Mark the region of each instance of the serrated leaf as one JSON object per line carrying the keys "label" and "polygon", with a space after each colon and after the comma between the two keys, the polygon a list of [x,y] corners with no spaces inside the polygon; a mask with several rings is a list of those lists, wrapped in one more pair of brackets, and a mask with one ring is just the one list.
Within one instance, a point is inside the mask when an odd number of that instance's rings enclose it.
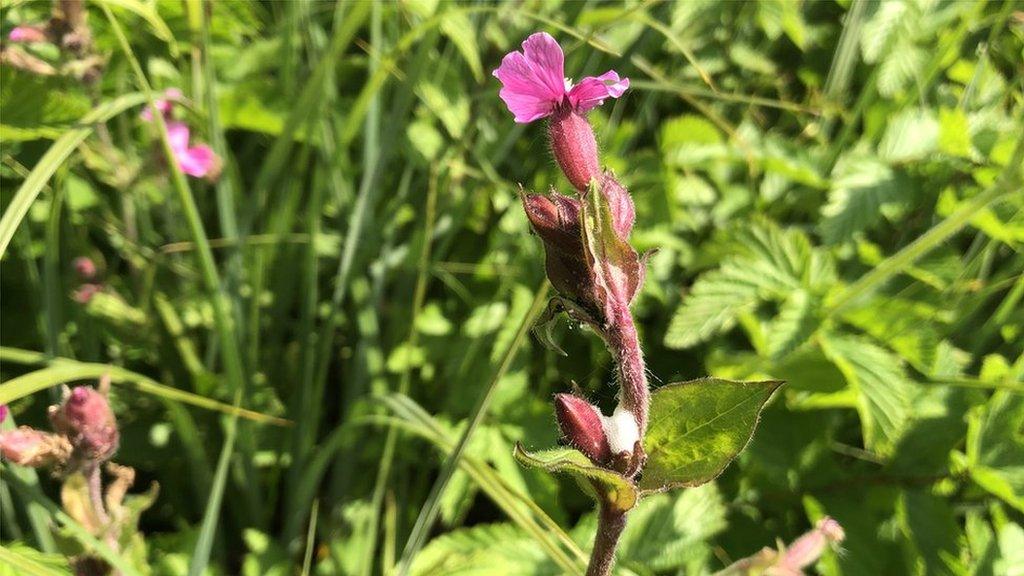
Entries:
{"label": "serrated leaf", "polygon": [[0,545],[0,576],[70,576],[72,573],[66,557],[56,554],[47,554],[15,541]]}
{"label": "serrated leaf", "polygon": [[726,528],[726,509],[719,491],[713,482],[702,486],[669,493],[656,494],[643,499],[629,515],[629,522],[620,542],[619,555],[623,563],[633,560],[659,572],[680,568],[703,547],[703,543]]}
{"label": "serrated leaf", "polygon": [[864,339],[849,336],[829,335],[820,339],[824,352],[843,374],[848,384],[857,396],[857,408],[860,418],[866,447],[884,456],[891,454],[896,444],[906,430],[911,418],[910,402],[914,393],[914,384],[907,379],[899,358],[886,350]]}
{"label": "serrated leaf", "polygon": [[905,201],[909,195],[904,184],[887,164],[874,157],[861,155],[851,155],[840,160],[833,171],[831,188],[828,202],[821,210],[822,219],[819,226],[824,239],[829,245],[851,240],[855,234],[865,231],[881,221],[885,210],[899,205]]}
{"label": "serrated leaf", "polygon": [[[571,448],[558,448],[533,452],[527,452],[518,441],[514,450],[515,458],[524,466],[544,469],[549,472],[570,474],[578,480],[583,488],[591,495],[613,505],[618,510],[627,511],[634,507],[638,499],[638,493],[631,482],[618,473],[595,466],[583,453]],[[600,495],[593,490],[601,490]]]}
{"label": "serrated leaf", "polygon": [[707,378],[698,380],[671,384],[655,390],[651,397],[650,423],[643,443],[648,456],[639,485],[642,490],[661,490],[672,487],[700,485],[717,477],[747,444],[752,436],[762,409],[777,388],[783,384],[779,381],[743,382]]}
{"label": "serrated leaf", "polygon": [[880,94],[890,98],[897,95],[912,83],[927,61],[927,55],[925,51],[915,45],[908,39],[901,38],[895,42],[894,46],[886,53],[879,66],[878,72],[877,87]]}
{"label": "serrated leaf", "polygon": [[968,430],[967,443],[968,468],[973,480],[983,488],[1020,511],[1024,511],[1024,396],[1006,391],[997,391],[985,406],[971,414]]}
{"label": "serrated leaf", "polygon": [[898,515],[902,528],[917,551],[924,569],[923,574],[953,576],[967,573],[966,567],[958,557],[960,549],[959,540],[961,533],[959,523],[947,501],[937,496],[916,490],[907,490],[901,496],[898,507]]}
{"label": "serrated leaf", "polygon": [[923,109],[909,109],[901,112],[889,121],[884,135],[878,147],[879,158],[889,162],[908,162],[922,159],[937,150],[940,130],[938,121],[931,110]]}
{"label": "serrated leaf", "polygon": [[834,282],[834,267],[830,256],[814,249],[805,234],[797,230],[784,230],[766,221],[757,224],[745,229],[739,235],[741,253],[725,260],[720,269],[705,273],[696,281],[691,292],[675,312],[664,337],[664,344],[670,348],[687,348],[710,338],[733,327],[739,315],[752,309],[763,300],[784,301],[794,290],[807,289],[809,293],[819,293]]}
{"label": "serrated leaf", "polygon": [[805,343],[816,330],[821,323],[817,313],[821,302],[809,294],[804,290],[800,289],[794,291],[787,296],[780,308],[779,314],[768,330],[768,355],[774,358],[780,358]]}

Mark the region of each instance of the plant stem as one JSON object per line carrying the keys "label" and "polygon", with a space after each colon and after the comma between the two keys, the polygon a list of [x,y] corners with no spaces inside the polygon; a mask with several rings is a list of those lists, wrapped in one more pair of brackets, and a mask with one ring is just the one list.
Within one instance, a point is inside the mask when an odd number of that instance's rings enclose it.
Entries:
{"label": "plant stem", "polygon": [[600,504],[599,521],[591,557],[586,576],[606,576],[610,574],[614,561],[615,551],[620,537],[626,525],[627,512],[611,509],[607,503]]}
{"label": "plant stem", "polygon": [[609,330],[605,338],[606,344],[613,355],[617,366],[621,390],[620,405],[635,415],[641,439],[646,431],[650,398],[643,355],[633,317],[628,308],[623,308],[612,322],[613,328]]}

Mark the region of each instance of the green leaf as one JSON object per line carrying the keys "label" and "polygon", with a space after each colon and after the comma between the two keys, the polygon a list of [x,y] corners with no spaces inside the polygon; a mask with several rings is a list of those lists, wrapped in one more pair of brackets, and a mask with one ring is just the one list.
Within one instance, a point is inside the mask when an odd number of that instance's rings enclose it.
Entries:
{"label": "green leaf", "polygon": [[[570,474],[578,480],[583,488],[591,495],[611,504],[618,510],[627,511],[636,506],[638,494],[635,488],[629,480],[615,472],[595,466],[586,456],[577,450],[569,448],[558,448],[529,453],[517,442],[514,451],[514,456],[524,466],[544,469],[550,472]],[[601,490],[600,495],[593,490]]]}
{"label": "green leaf", "polygon": [[1020,511],[1024,511],[1024,427],[1024,396],[1006,391],[997,391],[985,406],[971,414],[968,427],[967,444],[968,468],[972,478],[980,486]]}
{"label": "green leaf", "polygon": [[669,493],[655,494],[643,499],[629,515],[629,521],[620,541],[619,556],[622,562],[634,561],[656,571],[661,572],[681,568],[694,556],[706,554],[709,548],[703,543],[726,528],[726,510],[721,494],[713,482],[702,486]]}
{"label": "green leaf", "polygon": [[43,553],[23,544],[15,542],[0,546],[0,576],[68,576],[72,574],[66,558],[60,555]]}
{"label": "green leaf", "polygon": [[861,422],[865,444],[869,450],[873,450],[884,456],[891,454],[896,444],[906,430],[911,418],[910,404],[916,388],[906,377],[899,357],[864,339],[849,336],[829,335],[820,339],[824,352],[843,374],[848,384],[857,396],[857,407]]}
{"label": "green leaf", "polygon": [[459,10],[449,10],[443,14],[440,26],[440,31],[451,40],[469,67],[474,77],[478,82],[483,80],[484,76],[476,39],[478,35],[476,30],[465,11]]}
{"label": "green leaf", "polygon": [[879,158],[891,162],[909,162],[923,159],[937,150],[939,145],[940,129],[939,123],[932,111],[925,109],[909,109],[901,112],[888,121],[886,130],[878,147]]}
{"label": "green leaf", "polygon": [[644,446],[648,457],[639,485],[642,490],[659,490],[680,486],[697,486],[716,478],[747,444],[752,436],[762,409],[782,381],[740,382],[707,378],[693,381],[671,384],[655,390],[651,397],[650,424],[644,439]]}
{"label": "green leaf", "polygon": [[664,344],[670,348],[687,348],[710,338],[733,327],[741,313],[753,310],[762,301],[786,302],[794,290],[805,288],[811,294],[820,293],[833,283],[835,274],[831,256],[813,248],[806,235],[796,229],[784,230],[769,221],[760,221],[739,233],[740,253],[725,260],[720,269],[705,273],[695,283],[691,292],[674,314],[664,337]]}
{"label": "green leaf", "polygon": [[958,540],[962,537],[959,523],[947,501],[934,495],[915,490],[909,490],[902,493],[898,506],[898,515],[903,529],[918,552],[919,563],[923,564],[923,574],[953,576],[967,573],[967,568],[958,557],[960,549]]}
{"label": "green leaf", "polygon": [[433,539],[417,556],[410,573],[415,576],[481,575],[510,576],[528,575],[547,576],[556,576],[564,573],[548,559],[527,532],[508,523],[497,524],[487,524],[456,530]]}
{"label": "green leaf", "polygon": [[869,229],[880,221],[886,211],[905,202],[908,196],[906,186],[887,164],[874,157],[861,154],[852,154],[840,159],[832,173],[832,186],[827,204],[821,210],[822,219],[819,226],[824,239],[829,245],[851,240],[855,234]]}
{"label": "green leaf", "polygon": [[805,343],[820,325],[820,319],[818,313],[820,306],[820,300],[813,297],[805,290],[799,289],[787,296],[780,308],[778,316],[769,327],[768,340],[768,354],[774,358],[780,358],[788,354]]}

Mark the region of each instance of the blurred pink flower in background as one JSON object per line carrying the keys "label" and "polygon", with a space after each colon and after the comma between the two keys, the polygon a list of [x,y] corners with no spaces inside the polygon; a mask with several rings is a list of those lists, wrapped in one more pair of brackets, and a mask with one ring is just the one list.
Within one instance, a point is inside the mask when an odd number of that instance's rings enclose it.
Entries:
{"label": "blurred pink flower in background", "polygon": [[[220,164],[219,158],[207,144],[199,144],[189,147],[190,129],[184,122],[173,120],[172,113],[174,102],[180,100],[183,96],[182,92],[174,87],[164,91],[165,98],[156,100],[153,108],[160,112],[166,123],[171,150],[178,168],[182,172],[188,175],[199,178],[206,177],[215,178],[219,172]],[[150,122],[154,119],[152,108],[148,107],[140,113],[140,117],[143,121]]]}
{"label": "blurred pink flower in background", "polygon": [[72,294],[72,299],[79,304],[88,304],[97,293],[101,291],[101,286],[93,283],[85,283],[78,287]]}
{"label": "blurred pink flower in background", "polygon": [[8,41],[19,43],[35,43],[47,41],[47,36],[44,30],[38,27],[32,26],[17,26],[8,34]]}
{"label": "blurred pink flower in background", "polygon": [[0,404],[0,423],[3,423],[5,421],[9,411],[8,406],[4,404]]}
{"label": "blurred pink flower in background", "polygon": [[[181,90],[176,88],[170,88],[164,91],[164,98],[155,100],[154,107],[163,115],[165,119],[169,119],[175,101],[183,99],[183,94]],[[146,107],[140,114],[141,119],[148,122],[153,120],[153,111],[151,107]]]}
{"label": "blurred pink flower in background", "polygon": [[72,266],[81,279],[86,280],[90,280],[95,277],[97,270],[95,263],[90,258],[82,256],[83,257],[77,257],[72,261]]}
{"label": "blurred pink flower in background", "polygon": [[186,124],[179,122],[169,122],[167,126],[172,152],[180,170],[188,175],[201,178],[215,171],[218,161],[217,157],[210,147],[204,144],[189,147],[190,130]]}
{"label": "blurred pink flower in background", "polygon": [[522,44],[523,52],[511,52],[504,57],[501,65],[492,73],[504,85],[499,94],[518,123],[527,123],[549,116],[563,105],[581,113],[600,105],[607,97],[619,98],[629,86],[629,78],[620,78],[617,72],[609,71],[597,77],[586,77],[574,86],[569,79],[564,77],[564,55],[557,41],[547,33],[541,32],[529,36]]}

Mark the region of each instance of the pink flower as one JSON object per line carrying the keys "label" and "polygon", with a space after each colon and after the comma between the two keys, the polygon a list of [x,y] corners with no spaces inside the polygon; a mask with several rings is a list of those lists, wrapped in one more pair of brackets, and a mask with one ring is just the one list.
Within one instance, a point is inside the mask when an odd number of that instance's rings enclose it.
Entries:
{"label": "pink flower", "polygon": [[612,454],[602,423],[602,416],[598,408],[585,400],[572,394],[560,393],[555,395],[555,406],[556,416],[562,435],[569,444],[578,449],[594,462],[599,465],[604,464],[611,458]]}
{"label": "pink flower", "polygon": [[[180,89],[174,88],[170,88],[164,91],[164,98],[155,100],[154,108],[164,116],[165,120],[169,118],[174,102],[183,98],[183,94]],[[140,114],[141,119],[148,122],[152,121],[153,117],[153,109],[147,106]]]}
{"label": "pink flower", "polygon": [[0,404],[0,424],[1,424],[5,421],[9,411],[8,406],[4,404]]}
{"label": "pink flower", "polygon": [[172,152],[180,170],[188,175],[200,178],[216,172],[218,160],[215,154],[209,146],[202,144],[191,147],[189,145],[190,130],[184,123],[171,121],[167,125],[168,135]]}
{"label": "pink flower", "polygon": [[629,86],[629,78],[621,78],[614,70],[597,77],[585,77],[575,86],[564,75],[564,56],[560,47],[553,37],[545,32],[531,34],[522,44],[523,52],[510,52],[503,58],[502,63],[492,74],[503,84],[499,94],[518,123],[527,123],[549,116],[562,106],[582,113],[602,104],[607,97],[619,98]]}
{"label": "pink flower", "polygon": [[8,38],[11,42],[22,43],[35,43],[48,41],[45,31],[39,27],[31,26],[17,26],[9,33]]}

